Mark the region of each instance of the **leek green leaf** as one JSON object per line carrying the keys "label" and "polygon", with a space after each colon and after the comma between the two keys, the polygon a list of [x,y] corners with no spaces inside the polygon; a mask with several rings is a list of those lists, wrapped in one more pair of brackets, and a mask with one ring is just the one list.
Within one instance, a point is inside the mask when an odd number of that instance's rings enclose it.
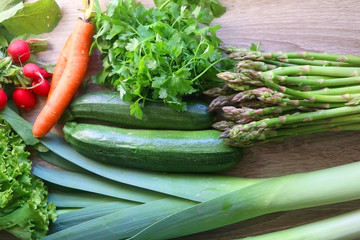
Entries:
{"label": "leek green leaf", "polygon": [[306,208],[360,199],[360,162],[356,162],[349,164],[311,172],[288,175],[274,178],[234,191],[178,212],[153,224],[136,235],[131,238],[132,240],[139,239],[170,239],[216,228],[259,216],[270,213],[284,211]]}

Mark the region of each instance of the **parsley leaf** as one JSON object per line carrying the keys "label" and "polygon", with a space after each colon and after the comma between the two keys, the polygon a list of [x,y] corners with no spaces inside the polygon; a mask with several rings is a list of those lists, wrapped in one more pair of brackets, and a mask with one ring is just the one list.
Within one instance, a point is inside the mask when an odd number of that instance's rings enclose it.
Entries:
{"label": "parsley leaf", "polygon": [[133,102],[130,108],[131,114],[138,118],[142,119],[142,107],[146,101],[162,101],[178,111],[186,111],[186,102],[183,98],[196,94],[201,94],[203,90],[223,84],[215,75],[224,70],[222,66],[227,64],[228,59],[223,58],[218,46],[222,41],[215,35],[220,26],[209,26],[213,19],[222,15],[225,11],[225,7],[217,0],[206,1],[202,0],[178,0],[174,1],[164,0],[155,0],[156,8],[147,8],[133,0],[114,0],[109,4],[105,13],[97,12],[95,22],[97,31],[94,44],[102,53],[103,71],[97,78],[98,83],[110,86],[119,91],[122,99]]}

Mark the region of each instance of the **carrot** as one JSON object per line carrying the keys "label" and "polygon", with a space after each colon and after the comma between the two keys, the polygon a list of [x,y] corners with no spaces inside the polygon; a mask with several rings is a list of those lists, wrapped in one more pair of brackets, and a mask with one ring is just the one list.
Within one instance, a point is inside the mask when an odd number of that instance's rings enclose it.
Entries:
{"label": "carrot", "polygon": [[86,73],[90,56],[89,57],[89,52],[92,41],[92,37],[94,32],[94,26],[89,22],[79,19],[72,33],[69,44],[67,59],[63,72],[54,89],[34,123],[33,128],[33,133],[34,137],[43,137],[49,132],[59,119],[69,104],[80,85]]}
{"label": "carrot", "polygon": [[66,66],[67,61],[70,42],[72,34],[70,34],[66,41],[65,45],[64,46],[61,51],[59,56],[54,70],[53,73],[51,81],[50,89],[48,94],[48,98],[49,98],[56,86],[63,73]]}

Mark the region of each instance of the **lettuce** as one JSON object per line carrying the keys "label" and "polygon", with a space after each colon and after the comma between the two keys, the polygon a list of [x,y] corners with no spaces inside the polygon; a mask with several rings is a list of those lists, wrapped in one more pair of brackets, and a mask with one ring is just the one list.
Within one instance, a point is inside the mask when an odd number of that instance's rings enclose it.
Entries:
{"label": "lettuce", "polygon": [[4,230],[9,232],[20,239],[40,239],[46,235],[50,222],[56,221],[55,205],[52,203],[48,204],[48,193],[42,181],[31,174],[31,163],[29,159],[30,153],[26,151],[26,145],[23,140],[11,127],[4,119],[0,116],[0,207],[0,230]]}

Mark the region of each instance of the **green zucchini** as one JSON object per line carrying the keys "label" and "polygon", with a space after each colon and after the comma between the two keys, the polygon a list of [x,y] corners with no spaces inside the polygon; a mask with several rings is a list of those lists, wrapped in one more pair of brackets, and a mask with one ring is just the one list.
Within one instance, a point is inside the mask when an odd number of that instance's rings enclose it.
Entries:
{"label": "green zucchini", "polygon": [[221,140],[219,140],[220,131],[214,130],[197,130],[191,131],[169,130],[131,129],[95,124],[71,122],[67,122],[64,126],[65,139],[80,153],[90,158],[107,163],[125,167],[138,168],[149,170],[171,172],[211,172],[222,171],[235,166],[241,159],[243,154],[241,148],[236,148],[228,146]]}
{"label": "green zucchini", "polygon": [[119,93],[112,91],[100,91],[96,92],[90,92],[78,97],[72,102],[68,108],[66,121],[70,121],[76,119],[92,119],[110,123],[119,124],[120,126],[153,129],[196,130],[210,128],[214,120],[214,115],[208,112],[208,103],[201,101],[188,101],[186,111],[180,112],[170,108],[167,104],[148,101],[143,109],[143,116],[141,120],[130,115],[130,107],[131,103],[121,100]]}

